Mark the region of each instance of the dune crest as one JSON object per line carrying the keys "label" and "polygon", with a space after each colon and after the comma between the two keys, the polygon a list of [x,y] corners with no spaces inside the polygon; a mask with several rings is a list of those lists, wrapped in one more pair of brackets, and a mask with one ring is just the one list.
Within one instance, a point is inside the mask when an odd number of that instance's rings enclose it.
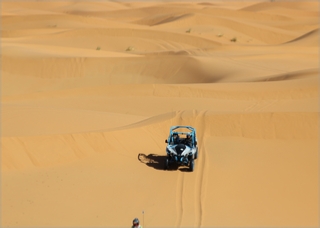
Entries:
{"label": "dune crest", "polygon": [[295,43],[295,45],[313,46],[317,46],[319,43],[319,33],[320,29],[318,28],[306,33],[301,36],[296,38],[293,40],[288,42],[289,44],[293,42]]}

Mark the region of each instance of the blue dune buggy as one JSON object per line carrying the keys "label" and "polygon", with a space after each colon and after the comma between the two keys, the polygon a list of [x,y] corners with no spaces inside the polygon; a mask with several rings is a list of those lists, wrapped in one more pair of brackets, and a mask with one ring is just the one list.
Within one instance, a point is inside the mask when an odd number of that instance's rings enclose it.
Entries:
{"label": "blue dune buggy", "polygon": [[165,162],[165,170],[169,169],[169,166],[173,163],[177,164],[180,166],[188,166],[190,171],[194,171],[194,161],[198,156],[198,150],[196,132],[195,128],[188,126],[172,126],[168,137],[165,141],[167,144],[166,150],[167,156]]}

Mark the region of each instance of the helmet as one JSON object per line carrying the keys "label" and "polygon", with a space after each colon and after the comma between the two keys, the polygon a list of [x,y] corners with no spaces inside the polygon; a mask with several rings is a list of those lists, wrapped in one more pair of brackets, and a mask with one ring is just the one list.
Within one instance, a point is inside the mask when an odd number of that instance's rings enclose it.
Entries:
{"label": "helmet", "polygon": [[133,224],[137,224],[138,225],[139,224],[139,220],[140,219],[136,218],[133,220]]}
{"label": "helmet", "polygon": [[187,134],[186,138],[187,136],[187,138],[191,138],[191,134]]}

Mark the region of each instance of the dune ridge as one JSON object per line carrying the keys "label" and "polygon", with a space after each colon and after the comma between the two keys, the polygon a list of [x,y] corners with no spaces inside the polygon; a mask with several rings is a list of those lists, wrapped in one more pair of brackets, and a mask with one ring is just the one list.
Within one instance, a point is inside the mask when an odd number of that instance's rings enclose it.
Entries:
{"label": "dune ridge", "polygon": [[[1,148],[2,200],[1,225],[7,227],[129,227],[133,218],[138,217],[144,227],[318,227],[318,203],[319,93],[319,3],[315,1],[260,1],[52,1],[5,1],[1,3]],[[193,172],[189,172],[187,167],[173,167],[165,172],[166,144],[170,127],[175,125],[189,125],[195,127],[198,139],[199,155]]]}
{"label": "dune ridge", "polygon": [[[1,142],[5,145],[2,152],[6,162],[3,167],[5,169],[10,169],[14,168],[19,169],[39,167],[47,167],[49,164],[54,166],[61,163],[73,161],[76,159],[83,159],[93,153],[106,153],[108,145],[113,149],[120,141],[110,140],[109,135],[115,132],[120,135],[131,135],[138,134],[148,141],[153,140],[152,136],[145,135],[144,128],[165,132],[173,123],[177,125],[190,125],[194,126],[199,116],[196,110],[190,111],[186,110],[173,113],[162,114],[127,126],[107,129],[97,129],[87,132],[77,133],[75,129],[73,134],[54,134],[54,130],[50,130],[54,135],[49,135],[45,132],[32,136],[24,135],[16,137],[8,136]],[[317,139],[318,135],[317,121],[317,114],[313,113],[241,113],[237,114],[231,113],[211,113],[207,111],[202,119],[208,126],[200,134],[209,137],[235,137],[264,140],[272,139],[291,140]],[[29,165],[25,163],[13,162],[27,156]],[[126,141],[126,148],[134,147],[134,142]],[[11,157],[9,150],[15,150],[14,158]],[[98,143],[102,136],[104,143]],[[158,139],[157,143],[163,140]],[[33,151],[38,151],[38,153],[33,153]],[[119,113],[116,117],[120,118]]]}
{"label": "dune ridge", "polygon": [[314,29],[304,34],[299,37],[295,38],[295,39],[288,42],[288,43],[295,42],[296,45],[299,45],[299,43],[303,43],[303,45],[308,45],[317,46],[319,41],[318,37],[320,29]]}

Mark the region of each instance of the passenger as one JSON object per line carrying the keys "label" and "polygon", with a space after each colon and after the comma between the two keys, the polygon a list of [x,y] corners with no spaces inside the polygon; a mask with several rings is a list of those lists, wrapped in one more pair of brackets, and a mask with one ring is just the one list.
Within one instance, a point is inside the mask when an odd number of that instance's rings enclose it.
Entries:
{"label": "passenger", "polygon": [[186,138],[184,140],[184,144],[190,147],[192,147],[192,139],[191,134],[187,134]]}

